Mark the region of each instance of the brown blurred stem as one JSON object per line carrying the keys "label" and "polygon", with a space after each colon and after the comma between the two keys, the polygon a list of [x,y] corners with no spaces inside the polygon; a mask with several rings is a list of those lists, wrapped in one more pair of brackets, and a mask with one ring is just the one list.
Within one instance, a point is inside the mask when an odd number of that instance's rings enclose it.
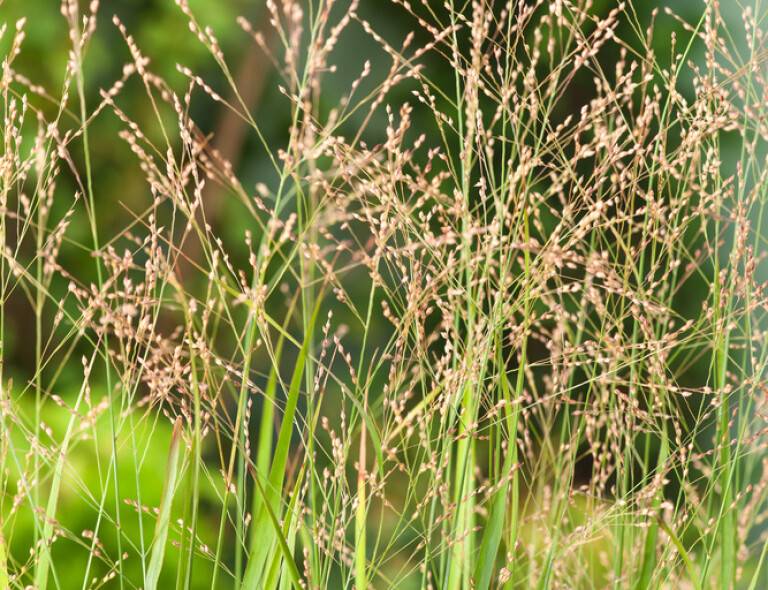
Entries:
{"label": "brown blurred stem", "polygon": [[[230,89],[228,104],[242,104],[252,113],[256,110],[265,88],[267,80],[272,68],[272,62],[257,43],[249,43],[241,60],[235,76],[235,84],[240,98],[236,98],[234,90]],[[207,151],[212,162],[230,163],[232,172],[236,171],[242,154],[248,126],[244,118],[231,109],[222,105],[211,141],[210,147]],[[223,184],[209,179],[202,194],[205,222],[214,227],[219,219],[228,188]],[[177,260],[176,270],[182,278],[201,254],[201,246],[198,237],[191,233],[187,237]],[[274,43],[275,37],[270,21],[269,11],[262,9],[259,25],[256,30],[265,31],[264,36],[268,47]]]}

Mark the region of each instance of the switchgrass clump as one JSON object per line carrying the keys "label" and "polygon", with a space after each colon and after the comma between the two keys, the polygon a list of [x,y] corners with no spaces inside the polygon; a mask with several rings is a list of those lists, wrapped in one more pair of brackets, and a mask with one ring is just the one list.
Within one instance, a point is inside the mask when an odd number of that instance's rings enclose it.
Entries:
{"label": "switchgrass clump", "polygon": [[[386,1],[403,28],[382,32],[375,19],[380,0],[266,0],[262,23],[239,17],[243,38],[256,45],[279,97],[269,109],[256,108],[222,43],[186,0],[175,2],[190,31],[211,57],[209,73],[193,71],[179,55],[176,78],[163,79],[112,7],[63,0],[60,10],[70,36],[60,87],[45,89],[17,63],[35,16],[2,25],[0,208],[0,588],[470,589],[495,588],[766,588],[768,494],[766,233],[768,50],[764,1],[673,3],[651,9],[639,0]],[[111,155],[93,147],[91,133],[105,119],[120,128],[110,148],[143,180],[138,200],[104,191],[98,180]],[[122,36],[121,77],[100,88],[88,75],[89,55],[102,28]],[[256,146],[246,161],[197,120],[214,108]],[[335,65],[345,51],[360,55],[357,69]],[[143,92],[142,111],[123,97],[129,86]]]}

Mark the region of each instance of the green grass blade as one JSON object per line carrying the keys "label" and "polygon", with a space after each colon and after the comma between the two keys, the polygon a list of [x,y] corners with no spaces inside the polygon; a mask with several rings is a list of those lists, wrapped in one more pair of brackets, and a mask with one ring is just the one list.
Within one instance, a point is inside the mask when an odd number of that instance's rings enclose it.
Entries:
{"label": "green grass blade", "polygon": [[[283,523],[282,531],[289,549],[292,552],[295,542],[298,522],[294,519],[297,504],[306,472],[306,464],[303,464],[292,490],[291,499],[287,508]],[[287,588],[289,583],[292,583],[288,563],[282,569],[280,566],[283,561],[281,553],[275,553],[268,571],[269,571],[264,588],[274,588],[278,586],[278,579],[280,582],[280,588]],[[281,577],[283,573],[288,574]]]}
{"label": "green grass blade", "polygon": [[[507,500],[509,485],[509,479],[505,479],[505,483],[494,493],[490,511],[481,543],[475,571],[476,588],[481,589],[489,588],[495,567],[496,559],[502,536],[505,517],[507,513]],[[512,469],[512,453],[508,453],[505,459],[502,476],[506,477]]]}
{"label": "green grass blade", "polygon": [[[504,522],[507,516],[508,497],[511,479],[518,474],[510,475],[511,469],[518,469],[514,464],[517,459],[516,433],[519,408],[519,404],[514,404],[513,409],[507,413],[509,445],[505,456],[501,475],[504,479],[503,485],[493,494],[490,511],[481,543],[475,571],[475,582],[478,589],[489,588],[503,532]],[[497,353],[496,358],[499,368],[499,377],[501,393],[504,400],[511,400],[512,390],[502,362],[500,339],[497,339]],[[516,536],[517,522],[517,494],[513,492],[511,521],[512,534]]]}
{"label": "green grass blade", "polygon": [[657,521],[662,530],[667,534],[675,546],[683,561],[689,576],[689,580],[693,585],[696,590],[701,590],[701,586],[698,582],[698,576],[695,571],[689,554],[680,540],[674,532],[661,517],[657,517]]}
{"label": "green grass blade", "polygon": [[163,564],[168,533],[174,492],[178,475],[182,422],[181,417],[178,417],[175,423],[171,440],[166,471],[166,480],[162,495],[160,510],[154,535],[152,550],[145,583],[145,590],[156,590],[159,577]]}
{"label": "green grass blade", "polygon": [[768,552],[768,542],[765,542],[761,554],[750,583],[748,590],[756,590],[758,586],[759,578],[766,555]]}
{"label": "green grass blade", "polygon": [[9,580],[7,566],[7,554],[5,540],[1,530],[0,533],[0,590],[5,590],[9,588]]}
{"label": "green grass blade", "polygon": [[320,299],[318,299],[293,371],[284,412],[269,476],[268,489],[264,490],[261,510],[255,517],[253,522],[254,532],[261,539],[251,549],[243,580],[243,587],[250,590],[257,588],[275,540],[270,521],[279,505],[293,430],[302,379],[314,328],[320,308]]}
{"label": "green grass blade", "polygon": [[[276,347],[273,361],[264,395],[264,400],[259,430],[256,465],[257,473],[266,478],[269,471],[273,440],[273,425],[275,409],[278,374],[284,341],[284,336],[281,334]],[[252,515],[258,515],[261,510],[262,494],[254,494],[252,504]],[[251,550],[258,541],[257,535],[255,534],[256,528],[251,528],[249,546]]]}
{"label": "green grass blade", "polygon": [[46,590],[49,572],[52,563],[50,545],[53,534],[53,530],[63,475],[65,461],[73,434],[75,432],[79,417],[78,410],[87,388],[88,376],[93,365],[95,355],[85,370],[85,375],[72,413],[70,418],[56,463],[50,488],[41,541],[41,555],[35,573],[35,581],[34,585],[37,590]]}
{"label": "green grass blade", "polygon": [[[659,523],[656,519],[650,523],[646,536],[643,551],[641,571],[636,583],[634,586],[635,590],[642,590],[650,587],[651,582],[656,564],[656,552],[657,548]],[[662,470],[668,455],[668,441],[666,432],[664,432],[660,454],[657,463],[657,469]],[[660,490],[654,501],[654,510],[657,514],[661,507],[662,495]]]}
{"label": "green grass blade", "polygon": [[[266,493],[259,479],[257,474],[253,474],[256,487],[260,494],[264,497],[263,512],[266,513],[273,532],[276,538],[291,580],[294,587],[298,590],[302,589],[300,575],[292,554],[276,516],[270,505],[266,497]],[[246,582],[242,583],[245,587]]]}
{"label": "green grass blade", "polygon": [[367,589],[366,570],[366,480],[365,472],[366,458],[366,431],[364,420],[361,428],[357,488],[357,504],[355,520],[355,574],[356,590],[363,590]]}

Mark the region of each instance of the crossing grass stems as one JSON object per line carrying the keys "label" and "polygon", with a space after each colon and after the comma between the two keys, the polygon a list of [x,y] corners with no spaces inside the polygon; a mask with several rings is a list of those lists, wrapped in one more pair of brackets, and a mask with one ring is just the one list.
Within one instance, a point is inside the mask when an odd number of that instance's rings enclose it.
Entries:
{"label": "crossing grass stems", "polygon": [[[161,79],[127,27],[98,6],[63,0],[71,47],[61,88],[46,90],[16,66],[31,19],[2,24],[2,153],[0,160],[0,462],[0,588],[442,588],[761,588],[766,584],[766,314],[764,208],[766,200],[766,2],[739,2],[737,11],[715,0],[702,1],[683,16],[670,8],[648,12],[643,2],[594,3],[590,0],[390,1],[408,28],[385,35],[358,0],[266,0],[276,46],[242,16],[241,30],[270,55],[287,129],[277,144],[262,126],[266,113],[247,109],[216,35],[183,0],[177,9],[220,73],[218,86],[180,63],[181,83]],[[88,130],[107,117],[118,123],[125,157],[146,182],[141,204],[123,205],[126,221],[117,229],[108,219],[122,196],[103,193]],[[232,110],[253,135],[265,172],[254,187],[218,153],[191,115],[203,105]],[[95,34],[114,25],[126,43],[121,76],[107,89],[88,88],[88,57]],[[11,306],[35,323],[33,371],[10,365]],[[207,214],[203,188],[213,182],[248,229],[239,236]],[[369,41],[356,76],[336,68],[339,49],[352,33]],[[141,122],[121,100],[128,83],[142,87],[152,123]],[[78,510],[91,523],[85,531],[72,528]],[[74,576],[63,556],[82,556]],[[81,385],[73,392],[64,388],[75,372]],[[189,259],[186,242],[201,245]]]}

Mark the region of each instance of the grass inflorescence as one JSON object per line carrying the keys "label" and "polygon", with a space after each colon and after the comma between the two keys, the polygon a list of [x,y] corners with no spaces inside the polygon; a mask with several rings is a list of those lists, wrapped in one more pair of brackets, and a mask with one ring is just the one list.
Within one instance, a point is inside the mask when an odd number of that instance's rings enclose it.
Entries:
{"label": "grass inflorescence", "polygon": [[[380,0],[399,15],[402,30],[379,30],[373,0],[265,0],[263,23],[237,18],[243,37],[257,46],[278,98],[257,109],[218,36],[185,0],[175,1],[189,32],[207,52],[211,69],[198,73],[178,59],[176,78],[161,77],[124,21],[102,5],[61,2],[69,48],[59,87],[45,89],[17,64],[35,17],[2,24],[0,231],[0,588],[160,588],[325,589],[765,588],[768,519],[766,258],[768,2],[704,0],[649,9],[645,2],[573,0]],[[93,147],[92,130],[105,120],[119,128],[112,147],[142,181],[141,197],[129,201],[99,185],[110,156]],[[197,118],[212,108],[227,113],[228,122],[251,135],[255,156],[240,163]],[[121,38],[120,76],[102,88],[87,70],[97,34],[104,28]],[[140,107],[122,98],[129,87],[144,95]]]}

